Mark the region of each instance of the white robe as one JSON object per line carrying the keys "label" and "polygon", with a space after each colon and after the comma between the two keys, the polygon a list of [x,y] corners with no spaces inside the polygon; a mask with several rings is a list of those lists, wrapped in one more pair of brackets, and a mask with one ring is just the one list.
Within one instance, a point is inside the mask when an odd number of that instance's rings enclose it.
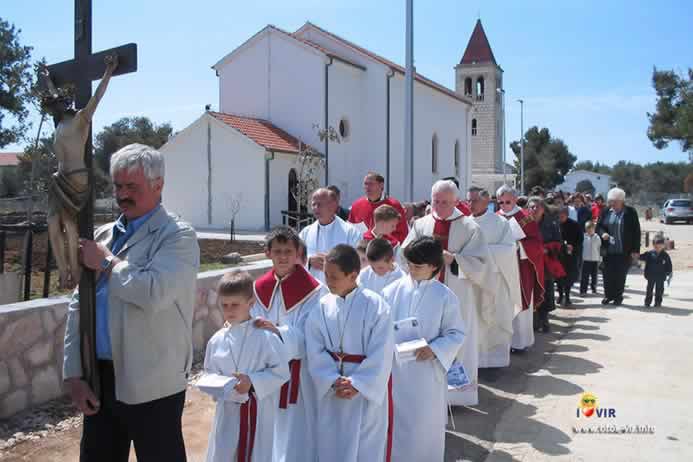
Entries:
{"label": "white robe", "polygon": [[496,275],[496,285],[494,302],[484,316],[480,316],[480,350],[479,367],[507,367],[510,363],[510,345],[513,332],[513,321],[515,317],[521,310],[521,299],[519,269],[517,259],[517,246],[507,219],[488,211],[484,214],[474,218],[481,228],[488,245],[494,263]]}
{"label": "white robe", "polygon": [[275,424],[273,462],[308,461],[315,461],[316,453],[314,434],[315,430],[315,422],[317,415],[315,403],[315,390],[307,366],[305,344],[305,323],[308,316],[312,311],[319,309],[320,298],[326,294],[327,290],[323,286],[304,301],[287,312],[281,290],[276,291],[269,310],[266,309],[257,301],[251,312],[253,316],[263,318],[273,322],[280,332],[286,352],[287,362],[296,359],[301,361],[299,395],[296,404],[290,404],[284,409],[277,407],[275,418]]}
{"label": "white robe", "polygon": [[[362,233],[357,230],[354,226],[335,215],[333,222],[327,225],[321,225],[317,220],[313,223],[300,231],[300,237],[306,243],[307,257],[309,258],[319,253],[327,254],[331,249],[340,244],[345,244],[355,247],[362,238]],[[309,268],[310,273],[319,281],[324,284],[325,282],[324,272],[313,268]]]}
{"label": "white robe", "polygon": [[[400,364],[395,361],[392,373],[393,386],[394,426],[392,461],[426,462],[443,460],[445,448],[445,430],[447,411],[447,373],[464,341],[464,326],[457,297],[448,287],[436,280],[417,282],[406,276],[384,289],[384,298],[391,307],[394,322],[413,317],[417,317],[419,338],[424,337],[436,356],[430,361],[412,361]],[[405,337],[398,338],[398,331],[394,331],[397,342],[413,340]]]}
{"label": "white robe", "polygon": [[[458,276],[451,273],[450,266],[446,266],[445,283],[459,298],[461,313],[466,328],[464,342],[457,359],[462,362],[471,384],[463,389],[450,391],[449,399],[452,404],[472,406],[478,404],[478,364],[479,356],[478,333],[478,312],[483,312],[493,300],[494,277],[492,260],[487,243],[480,228],[472,218],[463,216],[456,208],[447,220],[454,220],[451,225],[448,243],[448,250],[455,255],[459,268]],[[426,236],[433,237],[435,222],[433,215],[428,215],[415,221],[402,245],[403,251],[410,242],[419,237]],[[402,257],[400,261],[403,270],[407,261]]]}
{"label": "white robe", "polygon": [[[318,461],[323,462],[376,462],[384,460],[387,440],[388,420],[388,382],[391,372],[393,353],[393,329],[389,306],[380,296],[366,289],[357,288],[344,298],[329,293],[321,299],[320,308],[311,312],[306,324],[306,345],[309,369],[316,388],[318,413],[316,439],[318,447]],[[337,398],[332,386],[340,376],[339,363],[332,358],[329,351],[366,356],[362,363],[343,363],[344,376],[349,377],[359,393],[350,400]]]}
{"label": "white robe", "polygon": [[[519,350],[523,350],[532,346],[535,341],[533,324],[534,302],[532,294],[532,299],[529,305],[528,309],[520,311],[513,319],[513,332],[511,340],[511,348]],[[517,242],[520,259],[527,259],[527,256],[522,246],[522,243],[519,239]],[[521,210],[517,205],[514,209],[507,213],[501,211],[502,216],[513,216]],[[519,275],[519,267],[518,272]]]}
{"label": "white robe", "polygon": [[380,276],[369,266],[361,270],[357,282],[360,287],[365,288],[382,295],[383,290],[388,286],[404,276],[405,274],[397,264],[395,264],[395,268],[391,271],[382,276]]}
{"label": "white robe", "polygon": [[[267,462],[272,460],[274,420],[278,403],[278,392],[282,385],[289,377],[289,370],[283,345],[276,335],[268,331],[255,328],[251,320],[240,324],[220,329],[208,342],[204,364],[204,372],[230,376],[236,371],[233,357],[238,361],[238,372],[248,375],[254,388],[257,401],[256,429],[252,455],[252,461]],[[237,460],[237,449],[240,427],[240,413],[241,405],[232,401],[218,401],[209,439],[206,462],[224,462]]]}

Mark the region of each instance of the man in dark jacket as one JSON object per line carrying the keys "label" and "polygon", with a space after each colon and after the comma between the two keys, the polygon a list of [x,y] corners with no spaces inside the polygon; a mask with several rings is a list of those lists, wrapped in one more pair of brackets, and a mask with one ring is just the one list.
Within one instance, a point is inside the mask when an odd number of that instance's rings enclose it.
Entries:
{"label": "man in dark jacket", "polygon": [[619,188],[612,188],[607,195],[608,205],[601,213],[597,227],[597,234],[601,235],[603,242],[602,249],[605,251],[603,273],[605,295],[602,304],[607,305],[612,301],[617,307],[623,303],[623,295],[627,273],[632,261],[639,259],[641,233],[638,215],[635,209],[625,205],[625,192]]}
{"label": "man in dark jacket", "polygon": [[578,278],[579,272],[579,260],[582,254],[583,233],[579,224],[575,221],[569,218],[569,211],[568,207],[562,207],[559,211],[559,218],[561,235],[563,240],[563,244],[559,259],[567,275],[558,280],[559,298],[558,303],[567,306],[571,306],[570,292],[573,285]]}

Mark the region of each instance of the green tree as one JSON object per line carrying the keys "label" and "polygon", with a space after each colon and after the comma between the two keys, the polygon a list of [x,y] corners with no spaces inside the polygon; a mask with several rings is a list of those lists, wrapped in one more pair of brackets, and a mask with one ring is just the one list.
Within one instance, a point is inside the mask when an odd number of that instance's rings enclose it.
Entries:
{"label": "green tree", "polygon": [[671,70],[659,72],[655,66],[653,70],[652,83],[657,95],[656,112],[647,114],[650,123],[647,134],[649,138],[657,149],[664,149],[673,141],[679,141],[682,151],[688,152],[693,160],[693,69],[689,68],[687,75],[682,76]]}
{"label": "green tree", "polygon": [[27,117],[29,113],[28,105],[31,99],[31,90],[33,83],[30,60],[32,47],[22,46],[19,41],[20,29],[16,29],[14,25],[0,18],[0,148],[17,142],[21,140],[28,125]]}
{"label": "green tree", "polygon": [[599,162],[594,163],[588,160],[589,161],[580,161],[576,163],[573,168],[575,170],[582,170],[605,174],[611,174],[612,168],[606,165]]}
{"label": "green tree", "polygon": [[584,179],[579,182],[576,186],[576,192],[594,194],[595,190],[595,188],[591,181],[588,179]]}
{"label": "green tree", "polygon": [[100,168],[102,172],[110,172],[110,156],[122,147],[132,143],[140,143],[148,145],[158,149],[167,142],[172,133],[172,128],[169,123],[165,123],[158,125],[154,124],[148,117],[125,117],[108,126],[104,127],[96,136],[95,141],[95,148],[94,152],[96,163]]}
{"label": "green tree", "polygon": [[[525,189],[528,190],[537,185],[550,189],[563,182],[565,176],[573,167],[577,159],[569,150],[566,144],[560,139],[552,137],[548,128],[539,129],[535,126],[526,131],[525,138],[524,154],[525,166]],[[516,156],[515,165],[518,172],[520,171],[520,141],[513,141],[510,146]]]}

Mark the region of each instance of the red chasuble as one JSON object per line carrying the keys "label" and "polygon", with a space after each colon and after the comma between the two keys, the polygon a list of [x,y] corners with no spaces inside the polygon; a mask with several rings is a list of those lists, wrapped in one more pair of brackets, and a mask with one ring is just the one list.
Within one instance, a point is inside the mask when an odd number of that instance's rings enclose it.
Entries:
{"label": "red chasuble", "polygon": [[380,201],[372,202],[365,196],[356,200],[352,205],[349,215],[348,221],[352,223],[359,223],[363,222],[370,231],[374,226],[374,220],[373,216],[375,209],[381,205],[389,205],[395,208],[400,213],[400,219],[397,227],[392,236],[401,244],[406,238],[408,234],[408,227],[406,219],[406,212],[398,200],[390,197],[387,197]]}
{"label": "red chasuble", "polygon": [[[394,249],[395,248],[400,244],[399,242],[394,236],[385,234],[387,235],[378,236],[381,238],[388,240]],[[364,233],[363,238],[363,239],[367,241],[371,241],[375,239],[377,237],[373,234],[372,230],[369,230]]]}
{"label": "red chasuble", "polygon": [[514,217],[522,229],[526,237],[520,241],[528,258],[519,260],[522,300],[523,310],[529,309],[529,305],[532,300],[532,294],[534,294],[534,310],[538,309],[544,299],[544,252],[543,239],[538,225],[532,216],[525,211],[521,209],[516,213],[510,216],[497,213],[509,220]]}
{"label": "red chasuble", "polygon": [[471,216],[472,214],[470,206],[465,202],[460,200],[457,204],[456,207],[463,215],[467,216]]}
{"label": "red chasuble", "polygon": [[[433,233],[433,238],[441,243],[443,250],[448,250],[449,239],[451,224],[455,221],[464,217],[461,215],[458,217],[451,220],[445,220],[437,218],[435,215],[432,215],[435,221]],[[443,268],[440,272],[438,277],[440,282],[443,283],[445,282],[445,273],[446,268]]]}
{"label": "red chasuble", "polygon": [[[287,313],[299,306],[311,296],[320,288],[320,284],[303,266],[297,265],[293,272],[281,281],[273,269],[255,281],[255,291],[258,301],[267,312],[271,309],[273,300],[278,288],[283,298],[285,309]],[[286,409],[289,404],[296,404],[299,396],[301,360],[292,358],[289,362],[290,374],[290,380],[283,385],[280,393],[279,408]]]}

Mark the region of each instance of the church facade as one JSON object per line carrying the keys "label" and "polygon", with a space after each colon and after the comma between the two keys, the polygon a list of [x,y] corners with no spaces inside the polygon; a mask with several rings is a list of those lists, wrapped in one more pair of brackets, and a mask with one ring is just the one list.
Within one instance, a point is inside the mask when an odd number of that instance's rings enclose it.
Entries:
{"label": "church facade", "polygon": [[[288,32],[269,24],[212,66],[219,81],[219,112],[208,111],[162,147],[167,163],[167,181],[184,187],[166,189],[164,204],[197,227],[227,227],[230,220],[228,203],[231,197],[241,201],[241,209],[236,218],[237,229],[262,230],[282,223],[282,211],[294,208],[289,188],[298,171],[297,155],[302,143],[312,145],[325,156],[324,184],[336,184],[342,191],[342,203],[346,206],[362,195],[362,182],[366,172],[375,171],[385,175],[387,194],[405,201],[404,140],[404,68],[310,22],[293,32]],[[481,124],[481,108],[471,95],[449,89],[417,73],[414,88],[414,199],[423,200],[429,198],[431,184],[442,177],[458,177],[462,191],[473,184],[473,170],[494,171],[497,154],[489,162],[486,157],[500,146],[486,148],[475,144],[472,121],[475,116]],[[317,126],[334,128],[340,135],[340,143],[320,141]],[[459,80],[469,68],[464,58],[456,70]],[[477,151],[485,158],[477,160]],[[492,86],[491,77],[485,77]]]}

